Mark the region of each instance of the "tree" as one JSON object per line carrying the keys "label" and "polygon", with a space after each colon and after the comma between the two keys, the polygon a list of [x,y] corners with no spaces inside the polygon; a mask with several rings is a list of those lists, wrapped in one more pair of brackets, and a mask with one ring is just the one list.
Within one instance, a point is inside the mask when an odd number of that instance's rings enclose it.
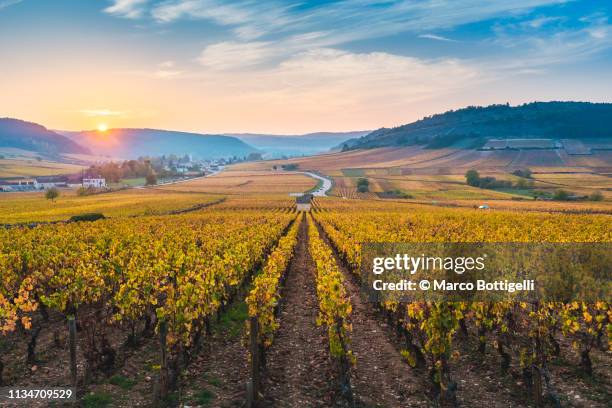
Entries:
{"label": "tree", "polygon": [[467,184],[471,186],[478,187],[480,186],[480,177],[479,173],[475,170],[471,169],[466,172],[465,176]]}
{"label": "tree", "polygon": [[53,203],[54,201],[54,200],[60,196],[60,193],[58,189],[54,187],[51,187],[45,191],[45,198],[51,200]]}
{"label": "tree", "polygon": [[146,181],[146,185],[156,185],[157,183],[157,177],[155,173],[151,172],[152,173],[147,174],[145,179]]}
{"label": "tree", "polygon": [[515,186],[517,189],[530,189],[534,187],[533,181],[528,180],[524,178],[519,178],[516,183]]}
{"label": "tree", "polygon": [[531,178],[532,174],[531,170],[528,168],[524,168],[526,169],[519,169],[514,171],[513,174],[514,175],[520,177],[527,178]]}
{"label": "tree", "polygon": [[603,195],[600,191],[596,191],[589,195],[589,200],[592,201],[601,201],[604,199]]}
{"label": "tree", "polygon": [[247,160],[250,161],[255,161],[262,160],[262,154],[260,153],[252,152],[254,153],[250,153],[247,157]]}
{"label": "tree", "polygon": [[359,178],[357,181],[357,188],[358,192],[363,193],[368,192],[369,190],[369,180],[366,178]]}
{"label": "tree", "polygon": [[95,192],[95,188],[91,187],[92,186],[86,187],[82,187],[79,187],[76,192],[78,196],[87,196],[92,194]]}
{"label": "tree", "polygon": [[294,163],[289,163],[287,164],[281,165],[281,167],[283,170],[290,171],[296,170],[299,167],[298,164]]}
{"label": "tree", "polygon": [[350,150],[350,149],[348,145],[349,144],[344,143],[342,146],[342,150],[340,151],[345,152]]}
{"label": "tree", "polygon": [[570,194],[568,191],[561,189],[558,190],[554,192],[553,199],[556,200],[561,201],[565,201],[569,200],[570,196]]}

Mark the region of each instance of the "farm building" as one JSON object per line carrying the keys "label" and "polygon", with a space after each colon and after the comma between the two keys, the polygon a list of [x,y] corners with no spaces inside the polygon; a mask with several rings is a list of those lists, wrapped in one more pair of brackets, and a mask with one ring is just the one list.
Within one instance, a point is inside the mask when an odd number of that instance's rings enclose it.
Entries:
{"label": "farm building", "polygon": [[311,204],[313,196],[312,194],[305,194],[300,196],[296,197],[296,203],[298,212],[299,211],[306,211],[306,212],[311,210]]}
{"label": "farm building", "polygon": [[106,186],[106,180],[103,178],[83,178],[82,182],[82,186],[87,188],[91,187],[92,188],[105,188]]}
{"label": "farm building", "polygon": [[12,178],[0,180],[0,191],[29,191],[34,190],[40,188],[36,180],[37,179],[23,178]]}
{"label": "farm building", "polygon": [[67,176],[42,176],[35,178],[38,184],[38,188],[45,189],[56,187],[68,187],[68,182],[69,180]]}
{"label": "farm building", "polygon": [[560,147],[560,144],[551,139],[521,139],[518,138],[514,139],[489,139],[486,144],[482,148],[482,150],[494,150],[517,149],[554,149]]}

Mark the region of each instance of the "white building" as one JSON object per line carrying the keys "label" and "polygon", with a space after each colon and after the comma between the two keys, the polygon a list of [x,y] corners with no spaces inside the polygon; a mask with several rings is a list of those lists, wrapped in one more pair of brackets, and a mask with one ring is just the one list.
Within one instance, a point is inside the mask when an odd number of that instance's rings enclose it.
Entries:
{"label": "white building", "polygon": [[311,203],[313,196],[312,194],[304,194],[304,195],[296,197],[296,201],[297,211],[302,211],[307,212],[311,210]]}
{"label": "white building", "polygon": [[38,184],[38,189],[47,189],[55,187],[68,187],[68,177],[64,176],[45,176],[41,177],[37,177],[36,180]]}
{"label": "white building", "polygon": [[82,182],[83,187],[90,188],[88,187],[95,188],[106,188],[106,182],[104,178],[84,178]]}
{"label": "white building", "polygon": [[0,180],[0,191],[30,191],[41,188],[36,180],[37,179],[23,178],[19,178],[17,179],[10,179]]}

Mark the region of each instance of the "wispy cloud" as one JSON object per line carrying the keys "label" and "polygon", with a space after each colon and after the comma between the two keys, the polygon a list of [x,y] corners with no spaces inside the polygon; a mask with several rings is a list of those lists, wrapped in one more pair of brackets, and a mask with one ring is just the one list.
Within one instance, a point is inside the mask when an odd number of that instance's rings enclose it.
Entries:
{"label": "wispy cloud", "polygon": [[24,0],[0,0],[0,10],[19,3],[23,1]]}
{"label": "wispy cloud", "polygon": [[162,79],[166,79],[175,78],[180,76],[184,74],[184,71],[177,69],[175,61],[170,60],[162,62],[157,65],[157,70],[153,74],[154,77]]}
{"label": "wispy cloud", "polygon": [[438,35],[432,34],[422,34],[418,36],[419,38],[435,40],[440,41],[452,42],[456,42],[458,41],[449,38]]}
{"label": "wispy cloud", "polygon": [[249,0],[239,0],[228,3],[216,0],[169,0],[153,6],[151,14],[158,21],[168,23],[182,19],[208,19],[218,24],[232,27],[236,35],[244,39],[251,39],[268,34],[275,34],[316,31],[323,27],[329,28],[339,42],[367,38],[373,38],[401,32],[427,32],[431,30],[455,27],[496,17],[520,14],[540,6],[563,3],[568,0],[517,0],[510,2],[502,0],[492,0],[484,3],[480,0],[429,0],[417,2],[404,0],[389,1],[375,0],[360,0],[333,2],[311,7],[298,7],[293,2],[279,1],[256,2]]}
{"label": "wispy cloud", "polygon": [[[488,80],[487,75],[477,66],[453,59],[423,59],[403,56],[382,52],[351,52],[330,48],[316,48],[292,55],[276,65],[243,71],[227,70],[206,70],[193,80],[215,100],[215,109],[222,111],[235,111],[236,107],[250,107],[241,111],[241,116],[251,124],[253,128],[272,122],[290,126],[291,122],[309,117],[314,121],[326,119],[342,122],[351,120],[359,126],[365,126],[367,118],[393,115],[408,111],[422,101],[434,99],[475,86],[480,82]],[[283,117],[278,118],[278,112],[283,112]]]}
{"label": "wispy cloud", "polygon": [[540,69],[545,66],[552,66],[562,63],[576,63],[612,47],[612,27],[605,16],[598,15],[579,19],[583,22],[583,26],[561,27],[551,31],[539,32],[533,32],[531,24],[528,29],[522,24],[499,25],[495,27],[496,36],[491,43],[506,50],[511,54],[504,54],[504,61],[497,61],[498,66],[505,65],[507,69]]}
{"label": "wispy cloud", "polygon": [[269,47],[271,43],[263,42],[222,42],[207,46],[202,52],[198,60],[204,67],[210,68],[216,70],[237,70],[257,65],[264,62],[275,53],[275,48]]}
{"label": "wispy cloud", "polygon": [[522,27],[526,27],[534,29],[539,29],[547,25],[557,22],[563,21],[563,17],[553,16],[545,16],[543,17],[539,17],[525,21],[521,25]]}
{"label": "wispy cloud", "polygon": [[125,112],[106,109],[82,109],[84,110],[79,110],[80,113],[88,117],[105,117],[120,116],[125,114]]}
{"label": "wispy cloud", "polygon": [[146,4],[149,0],[113,0],[113,4],[110,6],[104,9],[106,13],[120,17],[131,19],[135,19],[141,17],[144,13]]}

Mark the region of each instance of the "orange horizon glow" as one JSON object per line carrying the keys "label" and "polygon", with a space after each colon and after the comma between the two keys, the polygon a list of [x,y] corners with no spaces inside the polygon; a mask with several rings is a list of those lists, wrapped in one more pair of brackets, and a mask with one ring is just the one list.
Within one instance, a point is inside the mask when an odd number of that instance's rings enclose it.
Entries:
{"label": "orange horizon glow", "polygon": [[97,125],[97,128],[98,132],[104,133],[105,132],[109,129],[108,128],[107,124],[103,123],[101,123]]}

